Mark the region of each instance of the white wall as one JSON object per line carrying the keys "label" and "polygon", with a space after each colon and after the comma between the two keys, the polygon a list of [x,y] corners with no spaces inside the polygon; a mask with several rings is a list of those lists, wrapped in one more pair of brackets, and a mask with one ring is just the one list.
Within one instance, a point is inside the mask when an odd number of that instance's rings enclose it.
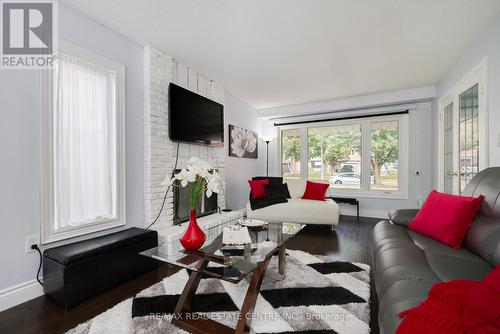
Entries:
{"label": "white wall", "polygon": [[[34,279],[38,265],[38,257],[37,253],[25,254],[25,236],[40,233],[39,180],[40,150],[39,151],[40,133],[39,72],[32,70],[0,70],[0,224],[0,290]],[[61,38],[125,65],[126,71],[126,109],[127,227],[144,225],[143,195],[143,94],[142,47],[74,11],[60,4],[59,13],[59,28]],[[102,233],[84,236],[88,239]],[[66,240],[72,242],[83,238]],[[49,245],[51,246],[62,244],[63,242]]]}
{"label": "white wall", "polygon": [[[226,191],[227,207],[231,209],[236,210],[244,208],[248,200],[249,190],[248,180],[253,176],[265,175],[266,171],[266,143],[261,139],[266,133],[263,123],[257,116],[258,111],[247,103],[230,94],[227,93],[225,107],[225,143],[226,155],[229,153],[229,140],[228,125],[231,124],[257,132],[259,136],[258,149],[258,159],[239,158],[227,156],[226,159]],[[271,174],[273,168],[272,161],[270,161],[269,170]],[[272,152],[270,152],[270,159],[272,156]]]}
{"label": "white wall", "polygon": [[[497,14],[478,37],[467,49],[467,50],[453,65],[437,86],[437,93],[436,102],[442,96],[473,68],[482,58],[487,57],[487,87],[489,119],[489,160],[490,166],[500,166],[500,93],[500,18],[500,14]],[[433,184],[436,188],[438,184],[438,172],[437,168],[438,162],[438,116],[437,103],[434,104],[432,123],[433,127],[433,166],[437,166],[433,170]]]}
{"label": "white wall", "polygon": [[415,88],[393,91],[389,91],[373,94],[348,97],[340,99],[328,100],[316,102],[293,105],[261,109],[259,111],[259,116],[268,118],[287,117],[301,115],[301,116],[310,115],[324,114],[343,111],[354,111],[369,108],[375,108],[385,106],[397,105],[403,103],[415,103],[428,101],[436,96],[435,86],[424,86]]}

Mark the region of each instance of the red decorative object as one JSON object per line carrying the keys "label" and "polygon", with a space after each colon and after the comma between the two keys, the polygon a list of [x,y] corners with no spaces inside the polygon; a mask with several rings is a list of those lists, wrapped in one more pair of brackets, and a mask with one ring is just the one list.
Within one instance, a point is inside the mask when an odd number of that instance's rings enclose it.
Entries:
{"label": "red decorative object", "polygon": [[181,245],[187,250],[198,250],[204,243],[206,239],[206,235],[203,231],[198,225],[196,219],[196,210],[191,209],[190,214],[190,219],[189,224],[187,228],[181,237],[180,240]]}
{"label": "red decorative object", "polygon": [[261,199],[266,198],[267,194],[267,192],[265,188],[264,187],[265,184],[269,184],[269,180],[268,179],[265,179],[261,180],[248,180],[248,182],[251,188],[252,198],[255,199]]}
{"label": "red decorative object", "polygon": [[325,196],[327,191],[329,187],[329,183],[322,183],[307,181],[306,184],[306,188],[304,194],[303,193],[302,199],[325,201]]}
{"label": "red decorative object", "polygon": [[476,198],[473,197],[459,196],[441,193],[433,189],[429,195],[417,215],[409,226],[409,229],[439,241],[455,249],[460,249],[464,238],[468,229],[471,224],[473,219],[479,210],[483,201],[484,197],[480,196]]}

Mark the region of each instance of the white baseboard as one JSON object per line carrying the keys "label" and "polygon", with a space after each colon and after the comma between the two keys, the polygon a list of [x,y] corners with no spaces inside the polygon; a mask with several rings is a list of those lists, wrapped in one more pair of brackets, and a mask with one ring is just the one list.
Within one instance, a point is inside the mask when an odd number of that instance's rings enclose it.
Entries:
{"label": "white baseboard", "polygon": [[0,291],[0,312],[10,308],[23,303],[32,299],[40,296],[44,294],[43,287],[35,280],[25,282],[18,285],[13,286]]}
{"label": "white baseboard", "polygon": [[[388,210],[372,210],[360,209],[360,217],[368,217],[373,218],[388,219]],[[356,210],[355,206],[349,207],[346,205],[342,205],[341,203],[340,208],[340,215],[355,216],[356,216]]]}

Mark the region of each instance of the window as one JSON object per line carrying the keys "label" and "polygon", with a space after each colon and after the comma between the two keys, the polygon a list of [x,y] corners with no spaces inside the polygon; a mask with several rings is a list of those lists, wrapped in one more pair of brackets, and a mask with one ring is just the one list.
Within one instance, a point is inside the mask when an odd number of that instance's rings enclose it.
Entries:
{"label": "window", "polygon": [[62,43],[54,68],[44,75],[45,99],[43,132],[42,229],[42,241],[46,243],[125,224],[124,177],[124,112],[123,95],[124,73],[123,66],[67,43]]}
{"label": "window", "polygon": [[356,124],[350,124],[333,126],[315,127],[308,128],[308,151],[309,153],[308,178],[312,180],[323,180],[330,181],[331,186],[337,188],[360,188],[361,184],[360,173],[361,175],[361,123]]}
{"label": "window", "polygon": [[284,178],[300,178],[301,174],[301,129],[290,129],[288,130],[283,130],[281,137],[282,170],[282,174]]}
{"label": "window", "polygon": [[399,127],[397,119],[392,121],[374,122],[371,123],[370,167],[371,171],[370,176],[370,188],[378,190],[399,190],[398,181],[399,141]]}
{"label": "window", "polygon": [[[408,115],[403,114],[390,116],[369,117],[352,120],[343,120],[312,124],[305,124],[293,129],[281,128],[282,149],[282,169],[284,177],[306,178],[312,180],[325,181],[329,183],[335,194],[356,196],[406,198],[408,189]],[[306,171],[300,174],[301,165]],[[302,136],[307,136],[307,140],[302,140]]]}

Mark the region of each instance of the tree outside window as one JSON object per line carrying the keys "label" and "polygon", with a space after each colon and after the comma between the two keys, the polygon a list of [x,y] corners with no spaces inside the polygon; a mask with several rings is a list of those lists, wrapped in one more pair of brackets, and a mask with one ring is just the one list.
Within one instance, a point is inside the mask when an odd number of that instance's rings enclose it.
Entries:
{"label": "tree outside window", "polygon": [[328,180],[332,187],[345,188],[360,188],[361,184],[361,124],[355,124],[310,128],[308,130],[308,148],[309,156],[308,179]]}
{"label": "tree outside window", "polygon": [[282,142],[282,173],[283,177],[288,178],[300,178],[300,164],[301,142],[301,136],[300,129],[292,129],[288,130],[283,130],[281,138]]}
{"label": "tree outside window", "polygon": [[371,189],[392,190],[398,190],[398,158],[399,154],[398,150],[399,144],[399,128],[398,121],[387,121],[385,122],[375,122],[371,123],[371,156],[370,160],[371,166]]}

